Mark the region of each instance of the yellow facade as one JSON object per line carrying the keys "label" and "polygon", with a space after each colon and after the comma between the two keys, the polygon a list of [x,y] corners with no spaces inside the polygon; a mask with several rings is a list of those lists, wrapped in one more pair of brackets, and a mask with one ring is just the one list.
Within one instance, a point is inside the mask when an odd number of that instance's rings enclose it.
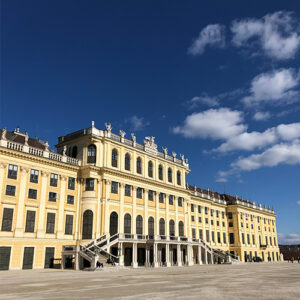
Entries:
{"label": "yellow facade", "polygon": [[[2,268],[17,269],[24,267],[24,247],[34,247],[32,268],[45,268],[45,248],[55,247],[54,257],[59,261],[63,245],[82,245],[105,234],[111,234],[112,226],[111,212],[117,212],[117,232],[124,233],[137,234],[137,226],[140,226],[143,235],[149,235],[149,218],[154,217],[154,236],[183,235],[191,240],[200,239],[212,248],[228,251],[244,260],[257,256],[279,260],[279,250],[277,242],[276,219],[275,211],[226,195],[222,195],[186,185],[185,179],[190,170],[185,157],[176,158],[176,154],[168,155],[166,148],[162,154],[158,150],[153,138],[146,139],[143,145],[138,144],[133,136],[131,140],[125,138],[123,131],[118,135],[113,134],[109,124],[105,130],[98,130],[92,123],[92,127],[61,137],[57,145],[58,153],[49,151],[47,143],[30,139],[26,133],[1,131],[0,150],[0,220],[1,224],[0,239],[0,251],[10,248],[9,263],[2,262]],[[36,216],[29,223],[27,210]],[[33,170],[38,171],[37,180],[32,179]],[[183,234],[179,232],[179,222],[183,222]],[[9,213],[7,209],[13,209],[12,220],[9,220]],[[50,222],[49,213],[55,214],[54,221]],[[126,214],[130,214],[130,222],[123,220]],[[142,217],[142,224],[137,225],[137,216]],[[175,225],[173,235],[170,227],[173,220]],[[48,228],[54,227],[53,233],[47,233]],[[29,198],[29,191],[37,195]],[[234,234],[234,241],[230,241],[230,234]],[[70,187],[70,180],[75,184]],[[87,219],[87,214],[93,215]]]}

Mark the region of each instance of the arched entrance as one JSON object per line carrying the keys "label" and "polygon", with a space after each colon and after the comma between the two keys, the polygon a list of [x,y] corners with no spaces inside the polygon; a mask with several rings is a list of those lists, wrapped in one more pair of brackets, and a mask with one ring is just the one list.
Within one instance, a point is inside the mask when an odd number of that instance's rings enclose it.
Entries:
{"label": "arched entrance", "polygon": [[116,234],[117,232],[118,234],[118,214],[116,212],[112,212],[110,216],[110,236],[112,236]]}
{"label": "arched entrance", "polygon": [[82,239],[92,239],[93,225],[93,212],[90,210],[86,210],[83,215],[83,222],[82,235]]}

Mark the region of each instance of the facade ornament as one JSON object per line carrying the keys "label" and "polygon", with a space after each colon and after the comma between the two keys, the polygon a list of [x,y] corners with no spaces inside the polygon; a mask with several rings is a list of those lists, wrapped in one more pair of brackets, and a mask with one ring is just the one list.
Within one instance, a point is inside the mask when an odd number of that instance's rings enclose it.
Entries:
{"label": "facade ornament", "polygon": [[111,124],[112,123],[105,123],[106,129],[106,131],[110,133],[112,129]]}
{"label": "facade ornament", "polygon": [[120,137],[124,139],[124,138],[126,134],[126,132],[122,130],[119,131]]}
{"label": "facade ornament", "polygon": [[1,137],[2,140],[6,140],[6,135],[7,131],[6,128],[3,128],[2,132]]}
{"label": "facade ornament", "polygon": [[155,137],[151,137],[147,136],[149,137],[145,137],[144,142],[144,150],[149,153],[155,155],[157,155],[157,145],[155,143]]}
{"label": "facade ornament", "polygon": [[172,152],[172,155],[175,160],[177,154],[174,152]]}
{"label": "facade ornament", "polygon": [[91,123],[92,129],[95,125],[95,122],[93,121],[91,121]]}
{"label": "facade ornament", "polygon": [[167,155],[168,151],[167,147],[163,147],[163,152],[165,156]]}
{"label": "facade ornament", "polygon": [[45,151],[49,151],[49,146],[48,141],[45,141],[44,145],[45,147]]}
{"label": "facade ornament", "polygon": [[185,158],[184,159],[184,154],[180,154],[180,157],[183,162]]}
{"label": "facade ornament", "polygon": [[63,150],[62,155],[65,156],[66,156],[67,146],[65,146],[67,145],[63,146]]}
{"label": "facade ornament", "polygon": [[25,132],[25,145],[28,146],[28,142],[29,138],[28,132]]}
{"label": "facade ornament", "polygon": [[135,133],[131,133],[132,140],[135,144],[136,142],[136,134]]}

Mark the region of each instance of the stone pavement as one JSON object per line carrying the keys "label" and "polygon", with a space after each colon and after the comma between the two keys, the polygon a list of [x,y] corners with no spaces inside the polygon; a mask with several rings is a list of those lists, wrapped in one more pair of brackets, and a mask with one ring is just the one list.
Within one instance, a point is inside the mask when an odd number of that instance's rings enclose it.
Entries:
{"label": "stone pavement", "polygon": [[148,298],[155,299],[165,298],[180,299],[300,299],[300,264],[282,263],[250,263],[234,265],[207,265],[188,267],[178,267],[150,269],[141,268],[137,269],[126,268],[117,270],[109,269],[92,272],[65,270],[40,270],[0,271],[0,299],[68,299],[91,298],[97,299],[101,298],[134,299]]}

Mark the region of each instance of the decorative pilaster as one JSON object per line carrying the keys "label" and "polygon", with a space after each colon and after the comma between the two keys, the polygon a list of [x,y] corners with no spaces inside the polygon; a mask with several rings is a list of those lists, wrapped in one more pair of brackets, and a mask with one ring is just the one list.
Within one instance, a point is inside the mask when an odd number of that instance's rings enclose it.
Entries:
{"label": "decorative pilaster", "polygon": [[175,206],[175,236],[177,237],[179,236],[178,227],[178,197],[175,198],[174,196]]}
{"label": "decorative pilaster", "polygon": [[138,267],[137,256],[137,243],[133,243],[133,268],[137,268]]}
{"label": "decorative pilaster", "polygon": [[58,221],[58,226],[57,237],[58,239],[62,239],[64,236],[64,230],[63,226],[64,222],[64,211],[65,197],[66,185],[67,177],[61,175],[60,178],[60,197],[59,202]]}
{"label": "decorative pilaster", "polygon": [[150,190],[146,189],[145,188],[144,199],[144,203],[145,201],[144,208],[144,234],[147,235],[148,235],[148,191]]}
{"label": "decorative pilaster", "polygon": [[101,225],[100,227],[101,217],[101,205],[102,187],[101,180],[97,179],[98,187],[97,207],[97,213],[96,224],[96,228],[95,232],[96,234],[96,238],[97,238],[101,235],[100,233]]}
{"label": "decorative pilaster", "polygon": [[41,171],[41,178],[42,176],[41,185],[41,195],[40,199],[38,224],[37,233],[37,237],[39,238],[43,238],[45,235],[44,223],[45,215],[45,204],[47,200],[47,186],[49,174],[49,172]]}
{"label": "decorative pilaster", "polygon": [[20,167],[21,173],[21,179],[19,187],[19,196],[17,212],[16,224],[15,233],[15,237],[22,237],[24,232],[23,225],[25,201],[26,186],[27,180],[27,175],[29,171],[29,169],[24,167]]}
{"label": "decorative pilaster", "polygon": [[182,256],[181,245],[179,244],[177,244],[177,264],[178,266],[182,266]]}
{"label": "decorative pilaster", "polygon": [[[165,235],[167,236],[171,235],[169,233],[169,196],[171,195],[166,195],[166,201],[165,199],[166,203],[166,230]],[[174,202],[174,199],[173,200]]]}
{"label": "decorative pilaster", "polygon": [[8,164],[6,163],[0,163],[0,203],[1,201],[1,196],[3,193],[2,189],[4,189],[3,180],[4,182],[4,172]]}
{"label": "decorative pilaster", "polygon": [[132,220],[132,233],[135,234],[136,234],[136,187],[134,186],[132,186],[132,193],[133,203]]}
{"label": "decorative pilaster", "polygon": [[157,191],[155,194],[155,199],[156,203],[155,208],[155,231],[154,233],[155,235],[159,235],[159,194]]}
{"label": "decorative pilaster", "polygon": [[166,263],[167,267],[170,267],[171,266],[170,257],[170,247],[168,246],[170,246],[167,242],[166,247]]}
{"label": "decorative pilaster", "polygon": [[184,208],[184,234],[185,236],[189,237],[189,235],[188,231],[189,231],[188,219],[189,211],[188,213],[187,201],[185,198],[183,202]]}
{"label": "decorative pilaster", "polygon": [[124,183],[120,183],[120,206],[119,223],[119,233],[124,233],[124,191],[125,185]]}
{"label": "decorative pilaster", "polygon": [[109,180],[105,180],[105,192],[104,205],[105,209],[104,220],[105,228],[104,232],[105,234],[109,234],[109,198],[111,185],[111,181]]}

